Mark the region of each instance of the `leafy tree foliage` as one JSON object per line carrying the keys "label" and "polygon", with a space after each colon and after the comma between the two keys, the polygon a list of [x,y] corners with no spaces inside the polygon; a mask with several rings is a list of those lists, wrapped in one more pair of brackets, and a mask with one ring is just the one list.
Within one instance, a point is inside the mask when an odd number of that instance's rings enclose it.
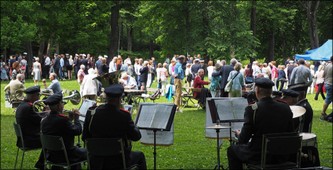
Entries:
{"label": "leafy tree foliage", "polygon": [[312,11],[316,12],[315,18],[311,22],[316,24],[316,29],[311,29],[307,15],[307,7],[314,2],[300,1],[214,1],[200,0],[196,1],[184,0],[182,1],[1,1],[1,52],[6,55],[17,52],[30,51],[35,55],[59,53],[90,53],[96,56],[102,54],[115,55],[120,54],[145,57],[156,55],[163,58],[175,54],[187,54],[191,55],[200,54],[206,59],[229,59],[233,57],[242,60],[246,60],[251,57],[268,61],[275,60],[281,61],[287,57],[291,57],[296,53],[302,53],[307,49],[315,47],[309,35],[317,34],[319,45],[332,38],[332,3],[328,1],[321,1],[312,5]]}

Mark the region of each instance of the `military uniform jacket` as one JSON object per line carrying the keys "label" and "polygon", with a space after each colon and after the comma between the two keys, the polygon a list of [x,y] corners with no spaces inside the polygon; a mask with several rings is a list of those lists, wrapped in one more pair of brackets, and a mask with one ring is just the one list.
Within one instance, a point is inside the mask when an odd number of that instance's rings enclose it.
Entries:
{"label": "military uniform jacket", "polygon": [[[241,160],[247,160],[260,159],[260,156],[262,144],[262,134],[273,133],[293,132],[293,124],[292,120],[293,114],[290,108],[287,104],[275,101],[271,97],[267,97],[260,100],[257,104],[257,108],[250,106],[246,107],[244,117],[244,123],[240,134],[238,140],[239,140],[239,144],[244,146],[237,147],[236,152]],[[249,142],[250,138],[252,140]]]}
{"label": "military uniform jacket", "polygon": [[[25,100],[17,107],[16,112],[16,116],[15,114],[17,125],[18,123],[21,127],[22,132],[26,148],[27,147],[41,147],[40,136],[40,126],[41,118],[38,114],[33,111],[33,105],[32,103]],[[18,140],[17,142],[17,146],[21,146]]]}
{"label": "military uniform jacket", "polygon": [[[93,117],[90,111],[88,111],[84,124],[84,128],[82,136],[83,141],[88,138],[123,138],[123,139],[127,145],[127,140],[137,141],[141,138],[141,134],[138,128],[135,126],[133,121],[129,112],[125,111],[126,110],[119,109],[115,106],[110,104],[104,104],[106,105],[101,105],[96,108]],[[129,160],[129,154],[131,149],[128,145],[125,151],[125,157]]]}
{"label": "military uniform jacket", "polygon": [[58,114],[51,111],[50,115],[43,119],[41,125],[42,133],[45,135],[61,136],[63,138],[66,149],[68,151],[74,148],[74,137],[81,134],[82,132],[82,127],[78,119],[73,121],[75,122],[73,124],[72,121],[70,121],[68,117],[62,114]]}

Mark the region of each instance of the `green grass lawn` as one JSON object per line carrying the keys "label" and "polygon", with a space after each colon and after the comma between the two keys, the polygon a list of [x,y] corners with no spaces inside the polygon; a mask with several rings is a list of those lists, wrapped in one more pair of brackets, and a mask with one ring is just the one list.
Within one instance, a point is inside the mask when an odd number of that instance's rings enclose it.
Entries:
{"label": "green grass lawn", "polygon": [[[170,146],[157,146],[157,169],[214,169],[216,162],[216,140],[205,138],[205,110],[194,108],[194,107],[184,108],[183,113],[176,113],[174,120],[174,144]],[[13,169],[16,155],[16,139],[13,127],[13,122],[15,121],[14,110],[10,108],[5,108],[3,88],[9,82],[1,82],[1,165],[0,169]],[[317,101],[313,100],[314,94],[309,94],[308,98],[313,108],[314,112],[312,130],[317,136],[321,165],[328,167],[332,167],[332,124],[325,121],[320,121],[319,119],[323,101],[321,98]],[[146,156],[148,168],[153,169],[153,146],[140,144],[140,142],[133,142],[133,150],[138,150],[143,151]],[[26,152],[23,168],[28,169],[33,169],[35,163],[38,158],[40,151]],[[221,162],[224,167],[227,167],[227,162],[226,149],[229,145],[228,141],[224,139],[221,151]],[[70,90],[79,89],[79,84],[74,80],[70,81],[61,81],[62,88]],[[65,109],[78,108],[80,105],[74,106],[71,104],[66,104]],[[164,96],[154,102],[168,102]],[[28,80],[24,86],[29,87],[33,85],[32,81]],[[331,105],[327,113],[331,113]],[[136,114],[132,116],[135,118]]]}

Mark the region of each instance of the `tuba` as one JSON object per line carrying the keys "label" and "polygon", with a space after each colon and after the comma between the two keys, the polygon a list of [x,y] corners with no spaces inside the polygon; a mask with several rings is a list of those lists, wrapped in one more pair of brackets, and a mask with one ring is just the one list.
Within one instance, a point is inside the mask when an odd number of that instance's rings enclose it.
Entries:
{"label": "tuba", "polygon": [[95,77],[94,79],[97,80],[102,88],[101,89],[101,93],[98,97],[97,100],[102,103],[104,103],[106,99],[106,94],[104,92],[104,88],[105,88],[113,84],[119,84],[119,80],[121,75],[121,71],[117,70],[119,71],[116,71],[108,73]]}
{"label": "tuba", "polygon": [[[33,103],[33,111],[38,114],[38,115],[42,117],[46,117],[49,113],[50,111],[48,107],[44,102],[46,100],[38,100]],[[81,101],[81,97],[80,93],[76,90],[72,90],[74,91],[70,91],[70,95],[68,96],[63,97],[63,100],[65,104],[67,104],[69,100],[73,105],[78,105]],[[69,113],[72,111],[64,110],[65,113]]]}

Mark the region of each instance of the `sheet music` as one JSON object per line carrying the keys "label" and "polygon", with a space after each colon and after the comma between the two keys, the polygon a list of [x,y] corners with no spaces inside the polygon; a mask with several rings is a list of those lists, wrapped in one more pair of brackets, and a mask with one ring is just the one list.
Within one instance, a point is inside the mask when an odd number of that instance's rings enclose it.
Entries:
{"label": "sheet music", "polygon": [[168,123],[170,123],[170,120],[173,121],[173,117],[175,110],[175,105],[171,104],[157,104],[145,103],[140,105],[140,112],[138,115],[137,122],[136,120],[136,125],[141,128],[161,129],[167,129]]}
{"label": "sheet music", "polygon": [[[245,109],[248,104],[246,99],[240,97],[238,98],[218,97],[220,98],[207,98],[207,102],[209,100],[215,99],[215,103],[219,117],[221,122],[231,122],[227,120],[244,119],[244,113]],[[214,125],[212,122],[211,115],[208,104],[206,101],[206,127]],[[229,138],[230,136],[230,130],[228,129],[221,129],[219,134],[221,138]],[[241,129],[242,125],[243,127],[243,122],[232,122],[231,125],[231,129],[234,130]],[[206,137],[215,138],[216,138],[216,131],[213,129],[206,129]],[[227,123],[221,123],[222,126],[228,126],[231,124]]]}
{"label": "sheet music", "polygon": [[96,104],[96,101],[85,99],[82,103],[79,110],[80,114],[79,119],[82,123],[83,122],[85,121],[86,114],[89,108]]}

